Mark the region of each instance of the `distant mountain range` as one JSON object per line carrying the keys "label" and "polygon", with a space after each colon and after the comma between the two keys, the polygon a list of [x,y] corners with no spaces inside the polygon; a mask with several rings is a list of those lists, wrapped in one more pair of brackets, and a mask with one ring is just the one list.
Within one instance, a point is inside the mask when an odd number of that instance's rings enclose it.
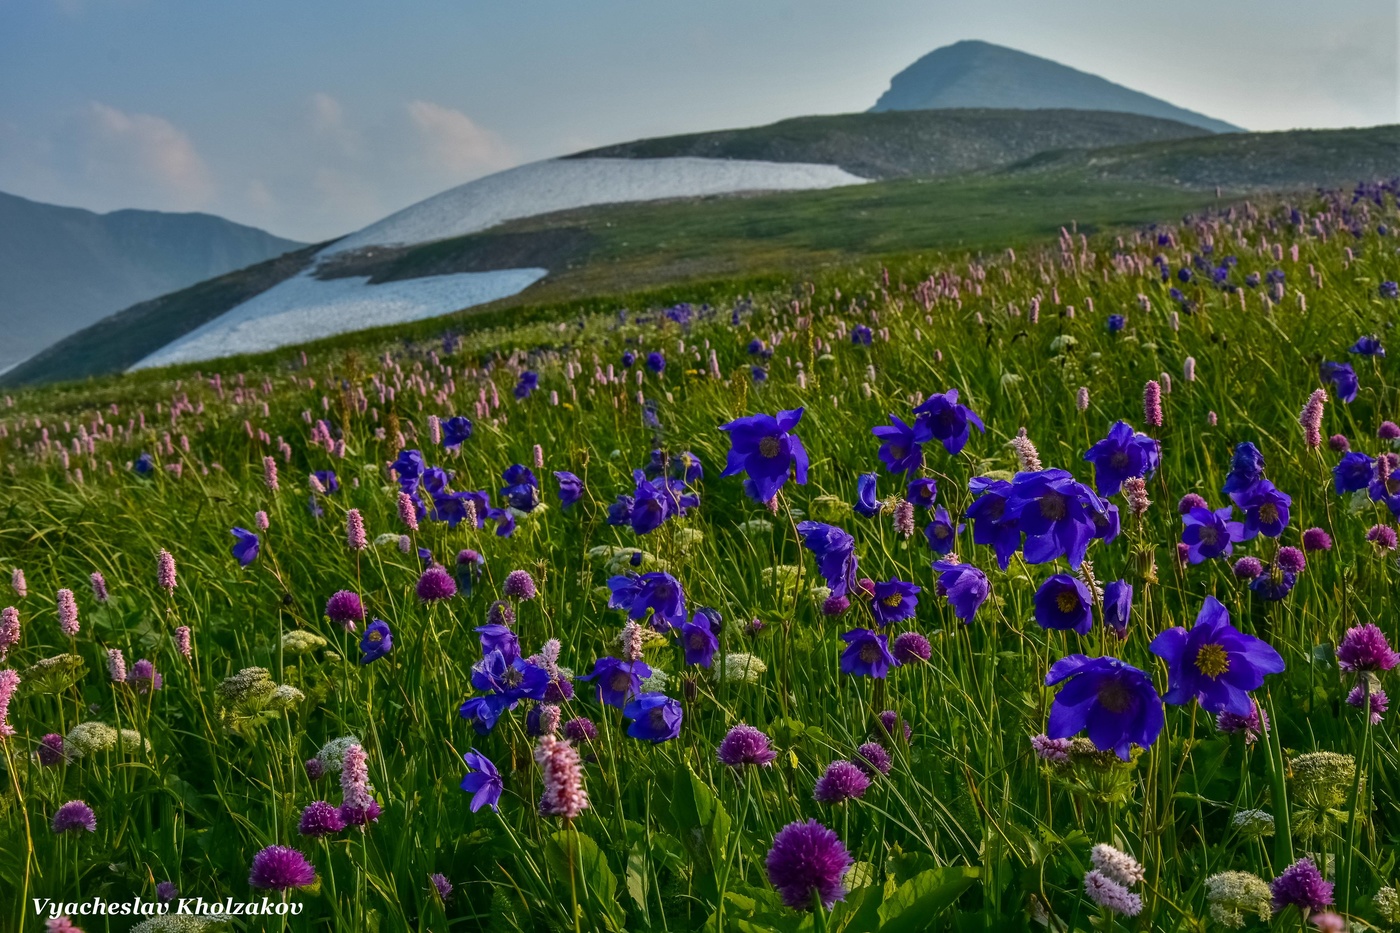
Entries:
{"label": "distant mountain range", "polygon": [[126,209],[106,214],[40,203],[0,192],[0,334],[0,373],[58,340],[128,306],[270,258],[303,245],[205,213],[178,214]]}
{"label": "distant mountain range", "polygon": [[1038,56],[981,41],[966,40],[934,50],[894,76],[889,89],[878,99],[871,111],[952,109],[958,108],[1072,109],[1123,112],[1173,120],[1217,133],[1238,132],[1240,128]]}

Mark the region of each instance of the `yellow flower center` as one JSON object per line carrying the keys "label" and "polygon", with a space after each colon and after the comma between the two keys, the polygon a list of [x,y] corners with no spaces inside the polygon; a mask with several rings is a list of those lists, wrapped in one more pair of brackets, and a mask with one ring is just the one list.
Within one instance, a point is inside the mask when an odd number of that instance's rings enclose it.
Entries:
{"label": "yellow flower center", "polygon": [[883,598],[882,601],[885,606],[892,608],[898,607],[902,601],[902,594],[898,593],[895,593]]}
{"label": "yellow flower center", "polygon": [[1227,672],[1230,667],[1230,660],[1222,646],[1218,644],[1212,643],[1201,647],[1194,662],[1199,671],[1206,676],[1215,679]]}
{"label": "yellow flower center", "polygon": [[774,458],[779,454],[780,448],[780,439],[776,436],[763,437],[759,444],[759,451],[762,456],[766,458]]}
{"label": "yellow flower center", "polygon": [[382,641],[382,634],[378,631],[373,631],[368,633],[368,640],[376,644]]}

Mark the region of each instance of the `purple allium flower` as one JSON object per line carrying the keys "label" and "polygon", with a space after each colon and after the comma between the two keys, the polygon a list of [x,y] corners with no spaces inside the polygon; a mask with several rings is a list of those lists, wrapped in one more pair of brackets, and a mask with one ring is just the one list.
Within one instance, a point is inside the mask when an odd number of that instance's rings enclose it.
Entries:
{"label": "purple allium flower", "polygon": [[137,661],[131,668],[126,683],[139,694],[144,695],[162,689],[163,679],[150,660],[144,658]]}
{"label": "purple allium flower", "polygon": [[1069,753],[1072,743],[1069,738],[1052,739],[1043,734],[1032,736],[1031,742],[1033,750],[1037,757],[1043,760],[1053,762],[1063,762],[1069,760]]}
{"label": "purple allium flower", "polygon": [[1194,508],[1183,516],[1184,530],[1180,544],[1184,546],[1188,561],[1193,564],[1217,557],[1230,555],[1235,542],[1242,540],[1245,528],[1240,522],[1231,521],[1233,506],[1226,506],[1214,511],[1204,508]]}
{"label": "purple allium flower", "polygon": [[1264,571],[1264,566],[1258,558],[1251,556],[1245,556],[1237,559],[1233,566],[1233,574],[1241,579],[1252,580],[1260,576]]}
{"label": "purple allium flower", "polygon": [[1160,443],[1155,439],[1135,431],[1127,422],[1118,421],[1110,428],[1106,437],[1095,444],[1085,453],[1083,459],[1095,465],[1095,485],[1100,496],[1110,496],[1118,493],[1124,481],[1131,477],[1148,477],[1157,469],[1160,456]]}
{"label": "purple allium flower", "polygon": [[161,903],[167,903],[175,899],[179,896],[179,888],[172,882],[167,880],[158,883],[155,890],[158,898]]}
{"label": "purple allium flower", "polygon": [[1320,910],[1332,904],[1334,885],[1326,880],[1311,859],[1304,857],[1286,868],[1270,885],[1275,910],[1291,905],[1311,911]]}
{"label": "purple allium flower", "polygon": [[326,771],[325,765],[318,756],[305,760],[304,765],[308,778],[312,781],[316,781],[325,775]]}
{"label": "purple allium flower", "polygon": [[[515,623],[516,617],[513,609],[509,603],[500,600],[494,602],[487,608],[486,619],[488,626],[498,626],[507,628]],[[483,652],[488,651],[483,644]]]}
{"label": "purple allium flower", "polygon": [[829,617],[839,616],[845,613],[850,607],[851,603],[849,598],[844,595],[832,595],[825,599],[821,607],[822,614]]}
{"label": "purple allium flower", "polygon": [[237,559],[240,565],[246,567],[256,559],[260,550],[260,539],[257,534],[241,527],[233,527],[230,533],[236,540],[231,550],[232,555]]}
{"label": "purple allium flower", "polygon": [[973,565],[946,560],[932,562],[932,568],[940,574],[936,587],[936,592],[947,599],[955,616],[965,623],[972,622],[978,609],[990,594],[990,585],[985,574]]}
{"label": "purple allium flower", "polygon": [[1265,479],[1259,479],[1247,488],[1231,494],[1232,501],[1245,512],[1241,541],[1251,540],[1261,533],[1268,537],[1278,537],[1289,522],[1289,511],[1292,500],[1288,495],[1276,489],[1272,483]]}
{"label": "purple allium flower", "polygon": [[770,766],[777,754],[771,747],[769,737],[758,729],[743,723],[739,723],[732,727],[720,742],[717,751],[717,757],[720,762],[731,767],[749,765]]}
{"label": "purple allium flower", "polygon": [[1397,535],[1394,529],[1384,525],[1378,524],[1371,527],[1366,533],[1365,538],[1376,546],[1378,550],[1390,551],[1395,549],[1397,545]]}
{"label": "purple allium flower", "polygon": [[1388,695],[1382,690],[1375,687],[1367,689],[1359,683],[1352,688],[1345,701],[1353,707],[1360,708],[1365,704],[1369,707],[1369,717],[1372,725],[1379,725],[1388,707]]}
{"label": "purple allium flower", "polygon": [[1162,698],[1165,702],[1180,705],[1197,699],[1205,710],[1217,713],[1225,711],[1246,717],[1253,707],[1249,692],[1261,686],[1267,674],[1283,672],[1285,664],[1279,653],[1264,641],[1238,631],[1230,623],[1228,609],[1212,596],[1208,595],[1191,631],[1177,625],[1159,634],[1148,649],[1168,662],[1170,690]]}
{"label": "purple allium flower", "polygon": [[94,571],[90,576],[90,581],[95,599],[100,603],[106,603],[109,599],[109,595],[107,585],[104,576],[99,572]]}
{"label": "purple allium flower", "polygon": [[1162,427],[1163,417],[1161,402],[1161,385],[1155,380],[1149,380],[1144,386],[1144,415],[1146,424],[1151,427]]}
{"label": "purple allium flower", "polygon": [[342,590],[333,594],[328,600],[325,611],[326,616],[332,621],[342,625],[348,631],[355,631],[357,622],[363,621],[365,614],[360,598],[354,591]]}
{"label": "purple allium flower", "polygon": [[596,726],[587,717],[577,717],[564,723],[561,729],[566,739],[576,743],[590,742],[596,738],[597,734]]}
{"label": "purple allium flower", "polygon": [[1252,744],[1262,735],[1269,731],[1269,721],[1267,715],[1257,702],[1252,701],[1250,713],[1243,716],[1227,711],[1216,713],[1216,727],[1218,731],[1228,734],[1243,732],[1246,744]]}
{"label": "purple allium flower", "polygon": [[1329,534],[1322,528],[1314,527],[1304,531],[1302,538],[1304,550],[1308,552],[1321,551],[1330,551],[1332,547],[1332,540]]}
{"label": "purple allium flower", "polygon": [[448,878],[442,873],[433,873],[429,875],[431,890],[438,898],[441,902],[446,903],[451,897],[454,889],[452,884]]}
{"label": "purple allium flower", "polygon": [[838,804],[852,798],[861,798],[870,785],[870,779],[861,768],[849,761],[838,760],[831,763],[820,778],[815,782],[813,797],[817,802],[824,804]]}
{"label": "purple allium flower", "polygon": [[844,596],[855,582],[857,571],[857,561],[854,551],[854,538],[839,527],[812,521],[803,521],[796,526],[804,546],[816,556],[819,570],[834,596]]}
{"label": "purple allium flower", "polygon": [[0,661],[4,660],[11,648],[18,643],[20,636],[20,620],[18,611],[16,607],[6,607],[0,610]]}
{"label": "purple allium flower", "polygon": [[627,730],[627,735],[633,738],[658,743],[679,737],[684,712],[679,701],[655,692],[644,692],[637,695],[623,707],[623,716],[632,721]]}
{"label": "purple allium flower", "polygon": [[1140,896],[1132,893],[1124,886],[1113,880],[1099,870],[1095,869],[1085,873],[1084,884],[1086,893],[1091,900],[1112,912],[1129,916],[1135,916],[1141,912],[1143,905]]}
{"label": "purple allium flower", "polygon": [[841,655],[840,668],[842,673],[879,679],[885,678],[891,668],[900,664],[889,651],[887,637],[863,628],[858,628],[843,634],[841,638],[848,646]]}
{"label": "purple allium flower", "polygon": [[1303,551],[1295,547],[1285,546],[1278,551],[1275,558],[1276,564],[1282,572],[1295,574],[1303,572],[1306,566],[1306,560]]}
{"label": "purple allium flower", "polygon": [[1347,452],[1350,448],[1350,443],[1348,438],[1342,434],[1334,434],[1328,438],[1328,443],[1329,449],[1335,452]]}
{"label": "purple allium flower", "polygon": [[491,807],[494,811],[499,812],[498,802],[503,790],[503,782],[498,770],[490,760],[473,748],[467,753],[462,754],[469,773],[462,778],[460,786],[463,791],[473,795],[470,807],[473,814],[485,806]]}
{"label": "purple allium flower", "polygon": [[1054,630],[1072,630],[1081,635],[1086,635],[1093,629],[1092,596],[1084,583],[1074,576],[1062,573],[1053,575],[1045,580],[1034,594],[1035,619],[1042,628]]}
{"label": "purple allium flower", "polygon": [[1087,729],[1090,739],[1100,751],[1113,750],[1121,760],[1129,760],[1131,743],[1146,748],[1156,740],[1164,725],[1163,706],[1149,676],[1139,669],[1113,657],[1091,658],[1077,653],[1062,659],[1052,666],[1045,679],[1046,687],[1069,681],[1056,696],[1049,716],[1046,733],[1050,738],[1065,739]]}
{"label": "purple allium flower", "polygon": [[804,409],[779,411],[776,417],[765,414],[756,414],[731,421],[719,429],[730,434],[731,447],[722,478],[746,472],[745,493],[754,501],[765,503],[773,498],[792,474],[799,485],[807,484],[808,456],[799,437],[791,432],[801,420]]}
{"label": "purple allium flower", "polygon": [[891,413],[890,418],[892,425],[883,425],[872,428],[871,433],[882,442],[877,455],[888,471],[895,474],[910,473],[920,468],[923,462],[922,442],[931,439],[931,435],[923,424],[916,422],[916,426],[912,426]]}
{"label": "purple allium flower", "polygon": [[874,472],[861,474],[858,478],[857,485],[857,500],[853,507],[857,513],[867,518],[871,518],[879,514],[881,510],[881,505],[877,499],[877,486],[878,474]]}
{"label": "purple allium flower", "polygon": [[852,760],[866,775],[873,778],[877,772],[882,775],[888,775],[892,767],[892,760],[888,751],[877,742],[865,742],[858,747],[856,754]]}
{"label": "purple allium flower", "polygon": [[578,754],[568,740],[559,739],[551,735],[540,736],[534,755],[535,761],[540,765],[544,786],[540,807],[541,814],[559,816],[569,819],[577,818],[590,804],[583,782],[582,765]]}
{"label": "purple allium flower", "polygon": [[61,631],[70,638],[76,637],[80,629],[77,604],[72,590],[64,588],[57,591],[56,600],[58,618]]}
{"label": "purple allium flower", "polygon": [[389,653],[393,646],[393,641],[391,629],[387,623],[376,618],[368,625],[360,643],[362,654],[361,663],[366,664],[383,657]]}
{"label": "purple allium flower", "polygon": [[1400,426],[1388,420],[1382,422],[1377,431],[1377,438],[1384,441],[1393,441],[1400,438]]}
{"label": "purple allium flower", "polygon": [[53,833],[62,833],[83,830],[91,833],[96,831],[96,819],[93,810],[83,800],[72,800],[61,805],[55,813],[52,819],[51,825]]}
{"label": "purple allium flower", "polygon": [[1195,493],[1188,493],[1179,500],[1178,507],[1178,512],[1183,515],[1187,514],[1196,508],[1208,508],[1208,503],[1203,497]]}
{"label": "purple allium flower", "polygon": [[1386,636],[1378,626],[1368,623],[1348,629],[1336,650],[1339,667],[1346,671],[1378,673],[1391,670],[1400,664],[1400,654],[1393,650]]}
{"label": "purple allium flower", "polygon": [[[908,742],[913,734],[909,721],[902,718],[895,710],[885,710],[880,713],[878,717],[883,737],[894,739],[897,731],[902,731],[904,741]],[[897,729],[902,722],[902,730]]]}
{"label": "purple allium flower", "polygon": [[918,601],[917,594],[922,590],[918,585],[895,579],[875,584],[871,608],[875,620],[881,627],[914,617]]}
{"label": "purple allium flower", "polygon": [[187,659],[190,658],[192,649],[191,638],[191,631],[188,626],[178,626],[173,634],[177,649],[181,655]]}
{"label": "purple allium flower", "polygon": [[853,860],[836,834],[816,821],[790,823],[777,833],[765,863],[769,880],[787,906],[795,910],[811,910],[818,899],[827,911],[845,896],[844,876],[853,864]]}
{"label": "purple allium flower", "polygon": [[985,434],[985,428],[979,416],[969,408],[958,401],[959,394],[957,389],[950,389],[943,393],[932,395],[914,409],[917,430],[942,443],[948,455],[957,455],[965,446],[970,437],[969,426],[974,427]]}
{"label": "purple allium flower", "polygon": [[607,582],[611,595],[608,607],[626,609],[629,618],[635,621],[644,620],[651,612],[653,628],[677,628],[686,621],[685,598],[684,590],[679,581],[669,573],[650,572],[640,575],[629,573],[612,577]]}
{"label": "purple allium flower", "polygon": [[528,572],[520,569],[511,571],[507,576],[503,589],[506,596],[515,599],[525,601],[534,599],[538,594],[534,580]]}
{"label": "purple allium flower", "polygon": [[40,764],[47,767],[54,766],[66,760],[63,736],[56,733],[45,734],[41,740],[37,752],[37,757]]}
{"label": "purple allium flower", "polygon": [[309,886],[316,881],[315,871],[302,853],[292,848],[273,844],[263,849],[255,855],[250,868],[249,885],[261,889],[282,890]]}
{"label": "purple allium flower", "polygon": [[897,636],[894,642],[892,652],[899,665],[910,664],[916,661],[927,662],[931,656],[931,646],[927,638],[918,632],[906,631]]}
{"label": "purple allium flower", "polygon": [[303,836],[319,837],[339,833],[347,827],[338,809],[330,803],[318,800],[306,806],[300,816],[298,831]]}
{"label": "purple allium flower", "polygon": [[[1349,364],[1330,361],[1324,361],[1320,367],[1320,380],[1331,385],[1339,401],[1348,404],[1355,400],[1359,390],[1359,381],[1355,372]],[[1321,413],[1320,406],[1314,423],[1320,424]],[[1321,391],[1315,389],[1314,398]],[[1309,441],[1309,446],[1318,446]],[[1304,425],[1306,431],[1309,426]]]}
{"label": "purple allium flower", "polygon": [[442,566],[434,565],[427,568],[420,577],[415,588],[416,594],[421,601],[430,602],[448,599],[456,595],[457,591],[457,586],[451,575]]}

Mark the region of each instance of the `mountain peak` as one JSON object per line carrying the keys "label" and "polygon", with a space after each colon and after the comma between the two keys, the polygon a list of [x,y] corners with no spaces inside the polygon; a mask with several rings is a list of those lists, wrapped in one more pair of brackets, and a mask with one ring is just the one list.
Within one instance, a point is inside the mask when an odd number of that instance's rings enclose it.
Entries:
{"label": "mountain peak", "polygon": [[971,108],[1068,109],[1125,112],[1174,120],[1215,132],[1238,132],[1240,128],[1042,57],[979,40],[964,40],[933,50],[894,76],[889,89],[880,97],[871,111]]}

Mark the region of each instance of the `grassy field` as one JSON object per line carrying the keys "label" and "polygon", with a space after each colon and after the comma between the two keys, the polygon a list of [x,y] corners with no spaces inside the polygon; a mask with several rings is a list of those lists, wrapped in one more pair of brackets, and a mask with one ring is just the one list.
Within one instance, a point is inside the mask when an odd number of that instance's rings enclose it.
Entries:
{"label": "grassy field", "polygon": [[[5,929],[41,929],[31,900],[157,899],[159,883],[205,899],[298,904],[296,916],[248,919],[248,930],[899,930],[1300,928],[1335,911],[1357,930],[1400,923],[1395,860],[1400,763],[1385,696],[1396,638],[1395,488],[1388,475],[1400,390],[1393,363],[1357,339],[1388,343],[1397,310],[1396,193],[1380,188],[1281,205],[1233,206],[1148,230],[1065,235],[1006,249],[966,227],[979,255],[907,256],[696,288],[631,300],[501,312],[444,341],[438,322],[249,359],[17,393],[0,412],[0,565],[18,625],[0,676],[8,725],[0,789],[0,911]],[[898,253],[937,187],[903,182],[880,207],[753,223],[774,246],[861,242]],[[690,239],[652,205],[631,221],[681,256],[742,218],[741,204],[718,202]],[[920,406],[953,389],[983,423],[959,450],[956,420]],[[1143,458],[1083,459],[1118,420]],[[948,225],[986,200],[947,191],[937,202]],[[871,431],[897,417],[921,432],[885,449]],[[997,230],[1033,236],[1012,197]],[[72,917],[83,930],[126,930],[131,920]],[[1173,650],[1176,625],[1214,639]],[[1260,531],[1220,524],[1188,495]],[[656,460],[678,485],[633,476]],[[392,648],[366,637],[372,619],[389,626]],[[732,420],[801,409],[781,425]],[[765,733],[747,745],[727,735],[742,722]],[[650,671],[639,683],[615,672],[640,660]],[[421,473],[402,450],[454,475]],[[1134,210],[1103,201],[1101,223]],[[1237,634],[1219,634],[1217,599]]]}

